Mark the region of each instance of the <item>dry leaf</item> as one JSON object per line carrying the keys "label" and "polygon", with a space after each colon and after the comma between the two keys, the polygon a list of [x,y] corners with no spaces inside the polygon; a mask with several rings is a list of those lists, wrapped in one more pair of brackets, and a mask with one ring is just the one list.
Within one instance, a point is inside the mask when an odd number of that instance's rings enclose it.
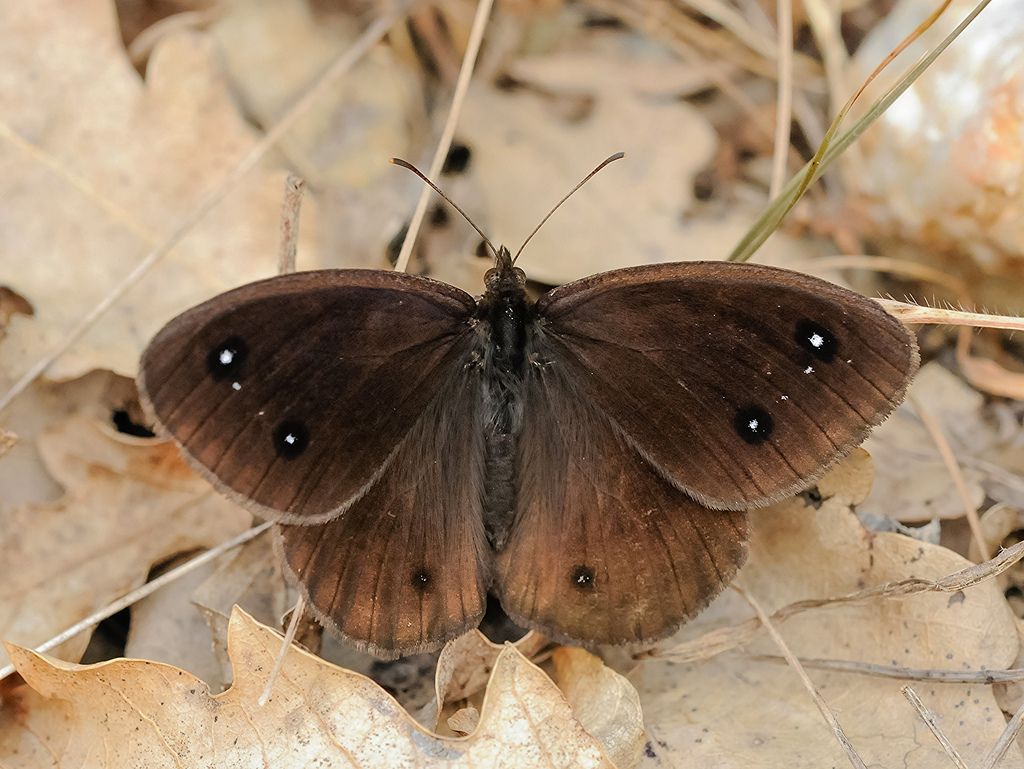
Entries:
{"label": "dry leaf", "polygon": [[[385,176],[395,186],[398,175],[387,159],[408,152],[414,128],[424,128],[414,119],[422,109],[419,81],[413,69],[400,68],[388,49],[381,47],[365,58],[305,114],[279,144],[294,171],[308,181],[314,190],[337,186],[363,188]],[[310,84],[355,41],[362,25],[357,17],[325,7],[316,8],[306,0],[234,0],[225,4],[223,15],[211,26],[233,86],[246,110],[260,125],[269,126],[276,122]]]}
{"label": "dry leaf", "polygon": [[[948,470],[937,452],[934,442],[909,403],[904,403],[885,424],[874,431],[864,445],[875,459],[875,483],[862,508],[863,512],[907,522],[926,522],[936,518],[949,519],[964,516],[964,509]],[[925,406],[938,421],[956,454],[979,453],[993,442],[993,434],[982,415],[983,397],[938,363],[932,362],[922,367],[910,387],[910,396]],[[982,487],[983,473],[972,468],[962,468],[974,506],[979,506],[986,495]]]}
{"label": "dry leaf", "polygon": [[[0,4],[0,70],[19,75],[0,79],[5,124],[0,124],[0,230],[6,235],[5,252],[23,257],[0,260],[0,284],[13,288],[35,307],[35,317],[13,316],[0,349],[0,386],[18,376],[50,348],[196,206],[255,145],[256,138],[230,96],[209,37],[196,33],[180,33],[163,40],[153,54],[143,83],[127,58],[118,31],[113,4],[104,0],[42,0],[24,5]],[[272,274],[275,266],[283,173],[258,169],[210,213],[162,262],[48,372],[55,379],[72,378],[98,367],[134,376],[138,353],[156,330],[175,313],[226,288]],[[315,204],[303,208],[304,230],[315,224]]]}
{"label": "dry leaf", "polygon": [[126,408],[136,397],[134,381],[104,371],[94,371],[78,379],[61,383],[38,381],[25,391],[4,413],[4,427],[19,435],[19,441],[0,462],[0,515],[20,505],[57,501],[64,491],[47,469],[37,445],[37,436],[72,415],[85,415],[104,421],[110,420],[113,411]]}
{"label": "dry leaf", "polygon": [[[201,566],[132,605],[130,623],[123,656],[165,663],[188,670],[203,680],[215,691],[223,689],[227,682],[215,650],[210,628],[202,612],[191,600],[193,592],[214,573],[218,563],[212,562]],[[177,566],[195,554],[189,553],[163,565],[162,572]]]}
{"label": "dry leaf", "polygon": [[[631,676],[640,694],[647,726],[655,738],[645,753],[651,767],[659,759],[677,767],[714,767],[786,766],[794,769],[846,765],[845,756],[796,675],[784,664],[751,656],[780,654],[763,632],[750,646],[695,663],[646,662]],[[852,507],[862,500],[870,482],[870,465],[865,452],[858,452],[819,481],[822,502],[817,510],[799,497],[753,514],[750,559],[737,578],[768,612],[800,600],[833,596],[907,577],[937,578],[965,567],[969,562],[951,551],[895,534],[870,534],[860,524]],[[779,631],[797,656],[948,670],[1004,669],[1012,665],[1020,647],[1015,621],[996,583],[989,581],[958,593],[926,593],[902,599],[864,601],[810,610],[778,624]],[[900,692],[903,681],[811,669],[807,671],[868,766],[944,767],[947,758]],[[914,687],[940,720],[942,728],[970,766],[977,766],[1006,725],[990,687],[979,685],[919,683]],[[751,617],[751,609],[736,593],[728,591],[680,637],[691,639],[712,627],[728,628]],[[1008,769],[1024,767],[1024,756],[1014,747],[1001,766]]]}
{"label": "dry leaf", "polygon": [[[280,636],[237,610],[231,620],[230,647],[235,674],[231,689],[212,697],[204,683],[188,673],[163,664],[123,659],[84,667],[54,660],[11,645],[10,653],[27,684],[47,698],[21,720],[36,723],[37,731],[22,738],[30,743],[36,734],[54,735],[53,765],[115,769],[119,767],[230,767],[322,765],[360,767],[482,767],[539,768],[613,767],[598,742],[585,731],[552,681],[510,646],[498,656],[476,731],[467,738],[441,738],[423,729],[386,693],[366,677],[335,667],[297,648],[289,652],[269,703],[262,708],[256,703],[281,642]],[[0,733],[0,745],[17,739]]]}
{"label": "dry leaf", "polygon": [[231,667],[227,652],[229,618],[235,605],[243,607],[248,614],[264,624],[274,627],[279,626],[288,604],[287,591],[279,560],[273,550],[271,538],[265,534],[246,543],[233,552],[227,553],[218,560],[215,572],[190,594],[189,604],[194,609],[198,609],[204,617],[221,670],[219,680],[226,683],[230,681]]}
{"label": "dry leaf", "polygon": [[[252,519],[248,513],[217,495],[187,467],[172,443],[126,437],[89,418],[78,415],[46,431],[39,439],[39,448],[51,474],[67,489],[66,494],[54,503],[24,505],[6,512],[0,535],[0,561],[4,566],[4,579],[0,583],[0,638],[25,645],[36,645],[145,581],[151,566],[175,554],[212,546],[244,530]],[[85,632],[57,652],[74,658],[81,653],[90,635]]]}
{"label": "dry leaf", "polygon": [[[484,227],[494,241],[517,247],[555,202],[598,162],[615,151],[624,151],[627,158],[610,166],[575,199],[572,210],[551,219],[524,253],[521,263],[531,278],[552,284],[618,266],[700,257],[688,251],[683,216],[693,201],[693,176],[709,161],[715,146],[714,131],[697,109],[675,99],[647,94],[629,74],[630,67],[645,67],[623,50],[617,60],[623,75],[606,82],[591,82],[586,92],[563,93],[563,101],[585,99],[583,115],[559,115],[557,101],[526,88],[508,92],[480,86],[470,89],[458,133],[472,150],[472,168],[478,181],[487,215]],[[574,53],[562,53],[543,62],[536,60],[528,64],[532,76],[574,66]]]}

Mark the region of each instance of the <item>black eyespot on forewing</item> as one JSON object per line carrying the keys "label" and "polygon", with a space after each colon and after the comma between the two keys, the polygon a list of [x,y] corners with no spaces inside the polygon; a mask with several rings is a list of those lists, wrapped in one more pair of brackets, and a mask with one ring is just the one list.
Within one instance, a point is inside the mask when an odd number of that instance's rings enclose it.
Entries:
{"label": "black eyespot on forewing", "polygon": [[411,583],[414,589],[420,592],[426,592],[432,583],[432,577],[429,571],[425,568],[419,568],[414,571],[411,577]]}
{"label": "black eyespot on forewing", "polygon": [[766,410],[756,405],[752,405],[737,410],[734,421],[734,427],[738,435],[746,442],[752,444],[758,444],[763,442],[771,436],[774,425],[772,418]]}
{"label": "black eyespot on forewing", "polygon": [[595,579],[594,570],[585,565],[576,565],[570,573],[570,578],[573,586],[581,590],[589,590],[594,588]]}
{"label": "black eyespot on forewing", "polygon": [[822,325],[807,319],[803,319],[797,322],[795,329],[795,338],[799,346],[819,360],[828,363],[833,361],[838,351],[838,341],[834,333]]}
{"label": "black eyespot on forewing", "polygon": [[305,424],[297,420],[286,420],[278,425],[273,434],[273,444],[275,449],[280,457],[287,460],[294,459],[301,455],[309,445],[309,434]]}
{"label": "black eyespot on forewing", "polygon": [[207,364],[208,370],[215,380],[220,380],[228,378],[237,378],[248,356],[248,347],[244,340],[237,336],[231,336],[209,350],[207,357]]}

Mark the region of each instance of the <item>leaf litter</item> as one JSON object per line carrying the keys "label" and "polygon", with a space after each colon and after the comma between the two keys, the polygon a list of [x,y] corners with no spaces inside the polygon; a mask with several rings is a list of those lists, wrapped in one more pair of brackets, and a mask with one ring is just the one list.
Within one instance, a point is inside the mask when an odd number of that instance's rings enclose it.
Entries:
{"label": "leaf litter", "polygon": [[[21,675],[0,682],[0,766],[23,767],[128,763],[133,748],[160,765],[192,766],[197,753],[216,748],[223,764],[269,754],[279,766],[301,765],[311,755],[340,761],[339,746],[361,745],[345,765],[374,766],[373,745],[408,751],[415,765],[542,766],[822,766],[847,761],[808,694],[737,592],[727,592],[675,638],[652,650],[579,650],[551,646],[533,634],[507,648],[472,632],[435,656],[378,664],[306,629],[302,644],[386,684],[399,700],[372,682],[293,648],[268,708],[254,705],[280,642],[275,633],[293,600],[259,537],[133,609],[125,655],[139,658],[82,667],[15,650]],[[250,525],[250,516],[210,493],[162,441],[115,432],[142,426],[129,382],[139,350],[162,321],[200,299],[274,271],[281,184],[288,169],[300,171],[312,186],[302,213],[300,266],[385,266],[420,186],[385,163],[392,154],[421,162],[433,149],[473,6],[453,0],[416,12],[301,120],[265,162],[5,413],[0,428],[0,637],[34,646],[188,553],[220,542]],[[2,24],[0,93],[10,108],[1,123],[0,385],[14,380],[181,219],[355,38],[364,23],[320,2],[175,3],[178,14],[127,34],[128,6],[90,0],[70,6],[44,1]],[[624,3],[621,26],[610,14],[549,2],[518,4],[495,17],[461,119],[443,185],[495,239],[517,244],[560,193],[609,152],[625,149],[630,161],[612,166],[544,229],[522,259],[531,277],[548,284],[626,264],[724,257],[762,207],[771,145],[755,129],[773,122],[775,50],[765,16],[747,27],[725,13],[702,63],[686,52],[697,28],[684,8],[653,31]],[[866,764],[938,767],[950,758],[899,690],[908,679],[967,765],[987,765],[1008,718],[1024,701],[1014,670],[1023,667],[1019,567],[942,583],[981,557],[962,534],[963,508],[913,408],[903,407],[868,442],[875,463],[858,453],[802,496],[755,514],[750,560],[736,583],[765,610]],[[842,201],[842,187],[814,188],[755,258],[847,281],[852,274],[818,266],[816,260],[896,226],[905,242],[880,241],[903,258],[958,239],[992,279],[1015,286],[1013,227],[986,232],[961,216],[942,219],[944,164],[936,163],[914,184],[892,164]],[[965,475],[990,548],[1019,543],[1024,503],[1021,403],[978,394],[995,375],[980,357],[957,375],[948,336],[939,332],[913,392],[940,422]],[[477,292],[486,261],[474,255],[476,235],[435,211],[417,247],[417,269]],[[797,104],[819,109],[824,85],[807,51],[799,52]],[[904,202],[876,220],[857,196],[882,184]],[[857,517],[909,526],[930,522],[926,540],[865,530]],[[1013,189],[987,188],[979,221],[1013,210]],[[876,168],[892,150],[883,119],[865,148]],[[1022,123],[996,99],[990,117],[1004,133]],[[80,660],[87,633],[56,650],[64,660]],[[969,174],[948,188],[962,197],[984,185]],[[987,346],[1013,374],[1020,352]],[[836,210],[852,211],[863,233],[837,223]],[[883,55],[865,44],[850,71]],[[1023,754],[1012,744],[999,767],[1021,766]],[[882,20],[866,4],[843,19]],[[919,103],[925,122],[937,105],[927,94]],[[970,126],[951,151],[980,135]],[[120,36],[141,43],[130,58]],[[805,108],[797,121],[814,134]]]}

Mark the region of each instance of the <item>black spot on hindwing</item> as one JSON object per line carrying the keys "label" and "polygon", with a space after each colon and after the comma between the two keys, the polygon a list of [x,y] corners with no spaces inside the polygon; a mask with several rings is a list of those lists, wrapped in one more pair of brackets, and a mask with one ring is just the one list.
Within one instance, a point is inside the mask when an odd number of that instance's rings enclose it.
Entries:
{"label": "black spot on hindwing", "polygon": [[424,566],[415,570],[414,571],[411,577],[411,583],[414,589],[421,592],[425,592],[430,586],[432,580],[430,572]]}
{"label": "black spot on hindwing", "polygon": [[574,587],[581,590],[594,589],[595,576],[593,569],[585,565],[576,565],[569,576]]}
{"label": "black spot on hindwing", "polygon": [[309,442],[309,433],[304,423],[297,420],[286,420],[276,427],[273,434],[273,441],[274,447],[280,457],[287,460],[296,458],[304,452]]}
{"label": "black spot on hindwing", "polygon": [[734,421],[734,427],[738,435],[746,442],[752,444],[759,444],[768,439],[772,433],[774,425],[771,415],[764,409],[755,405],[750,405],[737,410]]}

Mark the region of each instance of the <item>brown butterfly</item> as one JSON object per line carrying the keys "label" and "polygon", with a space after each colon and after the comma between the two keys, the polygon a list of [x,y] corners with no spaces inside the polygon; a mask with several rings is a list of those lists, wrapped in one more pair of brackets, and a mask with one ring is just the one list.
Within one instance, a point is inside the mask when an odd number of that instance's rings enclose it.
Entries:
{"label": "brown butterfly", "polygon": [[433,649],[480,623],[489,590],[512,619],[558,640],[588,644],[650,641],[664,637],[709,603],[731,579],[746,557],[746,509],[765,506],[808,487],[898,405],[919,362],[914,336],[869,299],[816,278],[765,266],[712,262],[663,264],[610,271],[559,287],[530,302],[524,273],[502,246],[479,299],[432,279],[379,270],[327,270],[278,276],[221,294],[173,319],[152,341],[142,358],[138,388],[156,420],[219,491],[277,524],[278,544],[287,571],[325,627],[383,657]]}

